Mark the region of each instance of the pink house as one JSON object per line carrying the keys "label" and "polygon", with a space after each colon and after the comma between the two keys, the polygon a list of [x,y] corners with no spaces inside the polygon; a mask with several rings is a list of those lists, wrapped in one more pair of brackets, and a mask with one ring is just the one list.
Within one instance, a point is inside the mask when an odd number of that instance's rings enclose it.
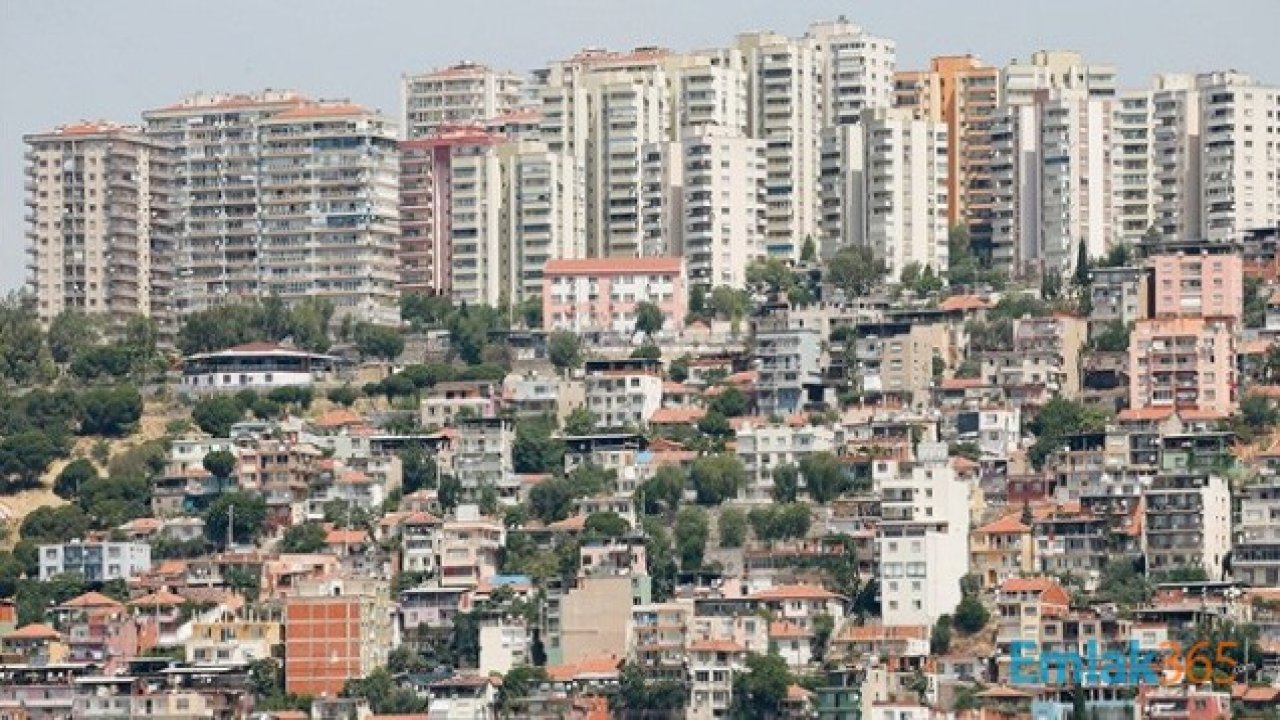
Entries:
{"label": "pink house", "polygon": [[637,304],[648,301],[657,305],[667,320],[663,332],[671,332],[680,327],[687,309],[687,293],[683,259],[676,257],[649,257],[645,258],[601,258],[548,261],[543,271],[543,323],[548,329],[588,333],[605,333],[628,334],[634,331]]}
{"label": "pink house", "polygon": [[1157,255],[1152,260],[1155,273],[1154,316],[1158,318],[1177,317],[1220,317],[1240,321],[1243,311],[1242,259],[1239,254],[1211,254],[1207,252],[1180,252],[1176,254]]}
{"label": "pink house", "polygon": [[1129,352],[1130,409],[1157,407],[1196,408],[1226,416],[1236,408],[1236,357],[1233,325],[1230,320],[1218,318],[1181,317],[1177,318],[1147,320],[1136,323],[1131,336]]}

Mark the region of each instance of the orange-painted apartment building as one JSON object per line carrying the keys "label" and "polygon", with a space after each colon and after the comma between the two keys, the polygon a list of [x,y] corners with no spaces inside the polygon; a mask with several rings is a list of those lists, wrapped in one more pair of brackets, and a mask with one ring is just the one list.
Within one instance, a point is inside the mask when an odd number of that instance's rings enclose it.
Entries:
{"label": "orange-painted apartment building", "polygon": [[288,597],[285,602],[285,678],[287,693],[336,697],[348,680],[364,677],[378,667],[385,666],[393,643],[389,589],[385,582],[362,578],[332,577],[300,584],[299,595]]}

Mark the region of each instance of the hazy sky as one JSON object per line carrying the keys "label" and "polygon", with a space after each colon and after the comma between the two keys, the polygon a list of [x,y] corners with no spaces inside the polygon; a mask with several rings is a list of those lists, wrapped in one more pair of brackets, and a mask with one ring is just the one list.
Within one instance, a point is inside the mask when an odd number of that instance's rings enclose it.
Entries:
{"label": "hazy sky", "polygon": [[396,114],[399,75],[467,58],[523,72],[587,46],[618,48],[657,44],[679,50],[727,44],[737,32],[764,29],[800,35],[809,22],[842,14],[871,32],[897,41],[899,68],[919,68],[934,54],[973,53],[996,65],[1043,48],[1080,50],[1089,59],[1117,64],[1123,83],[1141,86],[1154,72],[1239,69],[1267,82],[1280,82],[1276,32],[1280,27],[1280,0],[1077,0],[1051,3],[1040,0],[877,0],[870,2],[819,0],[503,0],[468,2],[429,0],[117,0],[0,0],[0,291],[18,287],[24,279],[22,135],[86,117],[138,122],[141,110],[170,103],[194,91],[247,91],[266,87],[296,89],[317,98],[346,97]]}

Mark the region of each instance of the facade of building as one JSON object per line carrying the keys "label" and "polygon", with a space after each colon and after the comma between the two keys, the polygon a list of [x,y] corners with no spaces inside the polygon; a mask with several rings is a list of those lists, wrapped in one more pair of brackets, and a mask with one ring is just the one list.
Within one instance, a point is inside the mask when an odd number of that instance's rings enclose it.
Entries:
{"label": "facade of building", "polygon": [[450,66],[419,74],[407,74],[402,77],[401,86],[403,116],[402,125],[405,137],[413,139],[431,136],[447,126],[479,123],[522,107],[524,80],[519,74],[497,70],[476,63],[462,62]]}
{"label": "facade of building", "polygon": [[372,579],[336,578],[304,583],[297,593],[284,600],[285,663],[285,687],[287,692],[315,696],[326,694],[335,698],[348,680],[365,677],[376,668],[385,666],[392,642],[391,612],[387,583]]}
{"label": "facade of building", "polygon": [[666,319],[663,333],[677,329],[688,307],[685,265],[683,258],[662,258],[551,260],[544,267],[542,281],[543,319],[547,329],[629,336],[635,332],[637,305],[644,301],[657,305]]}
{"label": "facade of building", "polygon": [[1241,256],[1229,249],[1206,244],[1191,247],[1188,251],[1155,255],[1150,260],[1154,270],[1154,292],[1152,314],[1154,318],[1193,317],[1218,318],[1238,323],[1243,317],[1243,268]]}
{"label": "facade of building", "polygon": [[990,156],[991,126],[999,102],[1000,70],[970,55],[934,57],[926,71],[902,71],[895,75],[895,106],[912,110],[916,115],[945,125],[947,134],[947,221],[950,228],[961,222],[969,228],[971,242],[981,247],[989,243],[991,202]]}
{"label": "facade of building", "polygon": [[1235,341],[1231,322],[1226,320],[1197,318],[1149,319],[1135,324],[1129,348],[1130,409],[1162,406],[1193,407],[1216,412],[1224,416],[1235,407],[1237,400]]}
{"label": "facade of building", "polygon": [[25,136],[28,221],[26,240],[29,275],[28,288],[34,298],[37,317],[45,327],[61,312],[76,312],[107,319],[108,325],[119,330],[134,315],[152,318],[163,336],[173,336],[174,228],[172,147],[144,135],[139,128],[103,122],[86,122],[62,126],[50,132]]}
{"label": "facade of building", "polygon": [[821,339],[816,331],[810,328],[759,331],[756,336],[755,361],[759,376],[756,386],[757,411],[764,416],[788,416],[799,412],[813,400],[813,392],[821,393],[822,388],[820,367],[822,354]]}
{"label": "facade of building", "polygon": [[398,167],[394,126],[376,113],[345,103],[315,103],[291,91],[267,91],[254,95],[194,95],[174,105],[144,113],[148,135],[175,147],[176,307],[180,315],[225,303],[278,296],[292,304],[311,298],[330,300],[338,314],[379,322],[394,322],[397,306],[399,222]]}
{"label": "facade of building", "polygon": [[948,266],[947,182],[947,133],[945,124],[918,116],[909,109],[866,109],[856,125],[830,127],[822,133],[821,198],[824,252],[831,254],[847,244],[867,246],[885,263],[890,279],[897,279],[908,265],[931,268],[935,273],[945,273]]}
{"label": "facade of building", "polygon": [[39,550],[40,580],[48,580],[54,576],[67,573],[79,573],[87,582],[106,582],[114,580],[126,580],[151,568],[151,546],[147,543],[119,542],[74,542],[52,545],[40,545]]}

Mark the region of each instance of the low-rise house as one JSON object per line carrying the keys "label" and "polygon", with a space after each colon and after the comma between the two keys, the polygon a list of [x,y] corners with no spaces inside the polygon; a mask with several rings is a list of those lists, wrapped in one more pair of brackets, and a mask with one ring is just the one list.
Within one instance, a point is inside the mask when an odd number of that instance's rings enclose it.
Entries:
{"label": "low-rise house", "polygon": [[1032,528],[1013,515],[1006,515],[973,531],[971,538],[970,555],[970,570],[979,577],[984,589],[994,589],[1010,578],[1031,574],[1034,570],[1034,544],[1032,538]]}
{"label": "low-rise house", "polygon": [[73,541],[68,543],[44,545],[38,547],[41,580],[47,580],[57,575],[76,572],[88,582],[105,582],[115,580],[126,580],[151,568],[151,546],[145,543],[100,541],[96,542]]}

